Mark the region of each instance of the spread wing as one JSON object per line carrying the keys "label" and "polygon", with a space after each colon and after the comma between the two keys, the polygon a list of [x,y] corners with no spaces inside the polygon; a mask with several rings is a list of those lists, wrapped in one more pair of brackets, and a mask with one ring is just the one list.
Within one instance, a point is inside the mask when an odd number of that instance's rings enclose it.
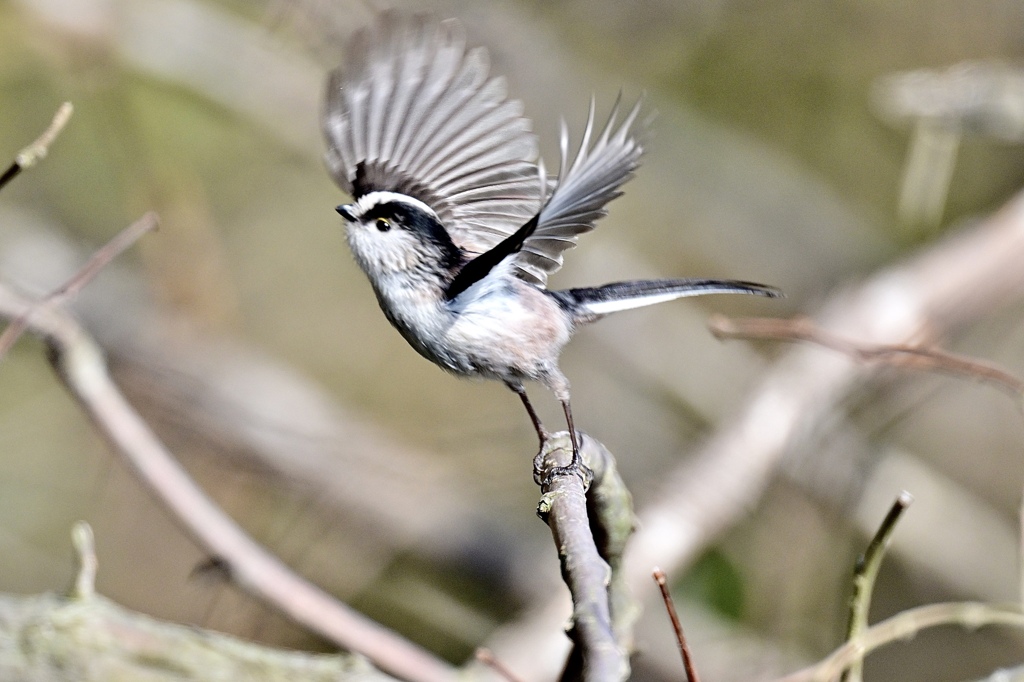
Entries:
{"label": "spread wing", "polygon": [[[473,257],[498,249],[486,263],[514,252],[519,277],[543,287],[549,274],[562,267],[562,252],[575,245],[579,234],[590,231],[636,168],[642,149],[632,130],[640,108],[640,101],[617,125],[618,101],[597,141],[591,145],[594,128],[594,101],[591,106],[583,141],[570,166],[568,159],[568,133],[563,123],[561,138],[561,170],[546,203],[540,205],[550,186],[535,162],[537,145],[519,101],[508,99],[504,79],[488,77],[488,53],[482,48],[467,49],[463,30],[456,21],[439,22],[424,16],[407,16],[391,10],[380,14],[375,24],[358,32],[348,46],[345,65],[330,75],[322,122],[328,145],[325,159],[338,186],[356,198],[372,191],[398,192],[418,199],[434,209],[455,243]],[[490,268],[473,269],[479,278]],[[469,285],[475,279],[467,276],[460,284]]]}
{"label": "spread wing", "polygon": [[483,253],[523,226],[538,211],[542,194],[536,163],[536,141],[518,101],[508,99],[504,79],[488,77],[489,61],[484,48],[467,49],[462,27],[455,21],[439,22],[425,16],[410,16],[391,11],[382,13],[373,25],[356,33],[348,47],[344,66],[330,75],[322,121],[327,142],[326,163],[337,184],[354,198],[375,190],[404,193],[424,202],[435,211],[456,244],[471,254]]}
{"label": "spread wing", "polygon": [[572,165],[568,166],[568,132],[563,121],[561,135],[561,169],[554,191],[539,213],[537,227],[525,241],[516,258],[516,264],[527,280],[544,285],[548,274],[558,271],[562,264],[562,252],[576,245],[579,235],[594,229],[596,220],[607,214],[606,204],[621,194],[620,187],[633,176],[643,150],[633,130],[642,102],[638,101],[621,122],[617,123],[621,95],[596,142],[591,147],[591,139],[594,129],[595,104],[592,99],[583,139]]}

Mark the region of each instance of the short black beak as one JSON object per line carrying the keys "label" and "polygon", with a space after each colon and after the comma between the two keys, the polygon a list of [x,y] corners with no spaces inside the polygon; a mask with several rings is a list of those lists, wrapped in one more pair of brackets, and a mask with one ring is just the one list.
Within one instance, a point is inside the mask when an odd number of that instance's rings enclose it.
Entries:
{"label": "short black beak", "polygon": [[336,207],[336,211],[348,222],[355,222],[356,218],[352,205],[340,205]]}

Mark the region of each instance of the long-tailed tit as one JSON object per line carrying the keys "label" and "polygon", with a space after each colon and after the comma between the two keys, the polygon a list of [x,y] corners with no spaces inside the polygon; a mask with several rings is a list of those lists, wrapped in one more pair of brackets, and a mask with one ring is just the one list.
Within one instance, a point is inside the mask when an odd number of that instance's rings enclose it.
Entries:
{"label": "long-tailed tit", "polygon": [[749,282],[696,279],[639,280],[557,291],[546,290],[547,276],[561,268],[563,251],[575,246],[579,235],[590,231],[636,168],[642,151],[634,131],[639,102],[618,122],[618,103],[595,141],[593,99],[581,145],[570,163],[566,126],[561,128],[561,166],[556,180],[548,182],[520,102],[507,98],[504,80],[488,76],[488,55],[483,48],[468,49],[459,23],[387,12],[352,38],[343,67],[330,75],[322,122],[328,145],[326,161],[334,180],[356,201],[336,208],[346,222],[348,244],[367,277],[388,320],[421,355],[454,374],[498,379],[519,395],[543,444],[548,435],[525,393],[524,381],[537,381],[551,390],[562,405],[573,447],[572,471],[583,472],[571,409],[569,383],[558,365],[559,355],[575,330],[610,313],[689,296],[724,293],[778,296],[776,289]]}

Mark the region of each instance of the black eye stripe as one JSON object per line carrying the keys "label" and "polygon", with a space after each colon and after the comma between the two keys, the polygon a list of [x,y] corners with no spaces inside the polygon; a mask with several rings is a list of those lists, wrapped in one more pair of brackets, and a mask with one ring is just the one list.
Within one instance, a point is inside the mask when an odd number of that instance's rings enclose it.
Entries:
{"label": "black eye stripe", "polygon": [[398,223],[409,223],[413,208],[394,201],[374,205],[362,216],[365,221],[371,221],[382,219]]}
{"label": "black eye stripe", "polygon": [[388,224],[388,229],[400,229],[419,235],[439,250],[440,261],[443,267],[450,269],[458,266],[462,261],[462,251],[453,242],[449,234],[435,216],[414,205],[408,204],[401,201],[393,200],[372,205],[361,217],[364,225],[372,225],[383,232],[388,230],[380,228],[380,220]]}

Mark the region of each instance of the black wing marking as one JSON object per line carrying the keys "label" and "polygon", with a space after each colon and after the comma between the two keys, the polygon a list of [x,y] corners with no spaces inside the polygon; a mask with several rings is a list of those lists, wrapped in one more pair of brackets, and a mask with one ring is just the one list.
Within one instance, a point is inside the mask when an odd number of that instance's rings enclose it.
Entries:
{"label": "black wing marking", "polygon": [[452,301],[474,284],[482,279],[497,265],[507,257],[521,250],[525,241],[533,234],[539,223],[539,214],[532,218],[517,231],[500,242],[494,247],[465,264],[456,275],[446,289],[444,295],[445,301]]}
{"label": "black wing marking", "polygon": [[643,150],[634,128],[643,100],[638,100],[621,122],[617,121],[621,100],[620,94],[598,139],[591,145],[595,121],[595,104],[592,98],[583,138],[578,151],[570,166],[568,155],[568,133],[563,121],[561,136],[561,167],[555,188],[541,212],[537,230],[527,241],[515,262],[526,280],[543,285],[548,275],[562,267],[562,252],[575,246],[579,235],[593,230],[597,220],[607,214],[606,204],[622,194],[620,187],[633,176]]}

